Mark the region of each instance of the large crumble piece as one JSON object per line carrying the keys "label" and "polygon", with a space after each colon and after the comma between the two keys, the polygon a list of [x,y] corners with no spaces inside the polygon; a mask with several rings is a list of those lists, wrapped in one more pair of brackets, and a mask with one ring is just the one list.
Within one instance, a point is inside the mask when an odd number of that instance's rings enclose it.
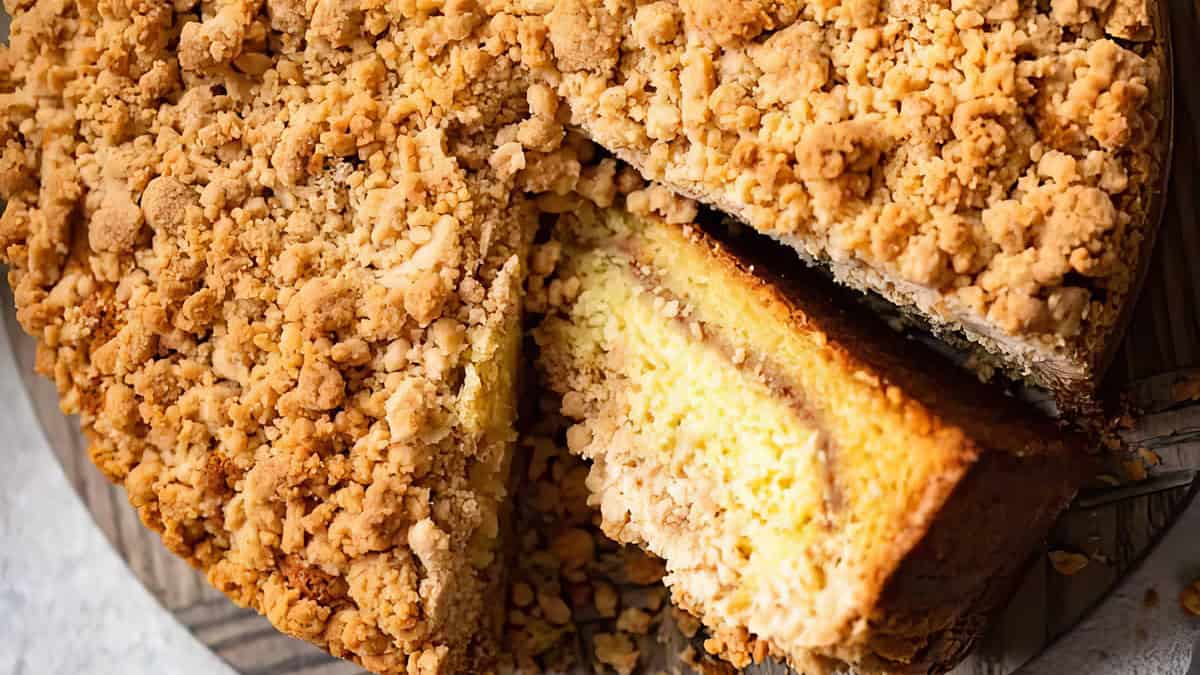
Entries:
{"label": "large crumble piece", "polygon": [[1130,297],[1151,229],[1147,221],[1150,193],[1161,170],[1160,134],[1165,82],[1151,14],[1144,0],[1053,0],[832,0],[814,3],[759,0],[567,0],[553,3],[525,3],[523,60],[567,100],[574,122],[645,175],[730,213],[831,267],[838,279],[857,288],[875,290],[937,327],[963,333],[1020,375],[1059,390],[1088,390]]}
{"label": "large crumble piece", "polygon": [[145,524],[239,604],[256,608],[282,630],[379,672],[469,672],[487,665],[501,615],[484,600],[503,589],[497,548],[510,452],[524,254],[536,218],[521,189],[548,190],[572,176],[549,89],[529,86],[516,61],[517,20],[461,0],[415,4],[327,0],[19,1],[6,3],[13,17],[11,47],[0,48],[0,197],[8,203],[0,223],[0,260],[8,264],[22,326],[39,340],[37,368],[57,383],[64,412],[79,414],[93,460],[113,481],[123,484]]}

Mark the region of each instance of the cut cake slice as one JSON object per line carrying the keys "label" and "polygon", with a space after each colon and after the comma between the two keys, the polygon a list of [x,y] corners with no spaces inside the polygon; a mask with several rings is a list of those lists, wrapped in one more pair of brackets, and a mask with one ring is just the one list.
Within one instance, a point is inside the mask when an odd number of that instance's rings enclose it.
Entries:
{"label": "cut cake slice", "polygon": [[540,371],[551,388],[562,395],[562,413],[578,421],[566,435],[570,450],[594,461],[588,482],[607,534],[622,542],[640,544],[666,561],[672,598],[719,634],[752,636],[807,674],[825,672],[843,661],[869,672],[941,672],[960,660],[982,629],[984,618],[1003,603],[1031,550],[1072,496],[1085,471],[1078,442],[1035,413],[959,372],[941,358],[887,329],[851,315],[836,303],[844,292],[812,275],[770,280],[745,258],[733,255],[695,227],[672,225],[654,217],[584,206],[558,220],[557,236],[565,243],[555,276],[563,293],[535,331]]}
{"label": "cut cake slice", "polygon": [[524,59],[568,101],[574,121],[595,140],[651,178],[737,217],[831,270],[838,282],[885,297],[912,318],[976,353],[975,362],[1055,391],[1063,403],[1086,405],[1121,336],[1154,240],[1156,200],[1161,200],[1169,112],[1161,20],[1144,0],[1120,1],[1102,11],[1062,2],[943,3],[848,1],[819,4],[754,0],[685,0],[674,2],[567,0],[546,5],[537,49],[525,48]]}

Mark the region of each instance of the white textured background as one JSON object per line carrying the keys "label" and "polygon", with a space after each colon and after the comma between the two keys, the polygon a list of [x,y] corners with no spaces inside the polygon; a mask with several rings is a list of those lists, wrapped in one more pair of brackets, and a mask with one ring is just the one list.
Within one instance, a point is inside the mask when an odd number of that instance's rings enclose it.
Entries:
{"label": "white textured background", "polygon": [[36,423],[15,368],[5,331],[0,330],[0,675],[179,674],[232,675],[232,671],[188,633],[143,588],[101,534],[63,475]]}
{"label": "white textured background", "polygon": [[[6,333],[0,329],[0,675],[152,675],[232,675],[232,671],[193,638],[139,584],[100,533],[65,478],[38,427],[16,371]],[[8,19],[0,10],[0,41],[7,41]]]}

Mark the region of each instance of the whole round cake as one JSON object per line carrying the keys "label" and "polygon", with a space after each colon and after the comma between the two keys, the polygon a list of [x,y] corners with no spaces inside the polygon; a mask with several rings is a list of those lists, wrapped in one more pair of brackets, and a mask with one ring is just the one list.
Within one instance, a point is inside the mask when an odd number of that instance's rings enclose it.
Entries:
{"label": "whole round cake", "polygon": [[[381,673],[487,672],[514,664],[502,634],[506,598],[531,602],[507,578],[529,563],[513,535],[512,493],[549,451],[517,432],[522,364],[535,363],[556,404],[529,413],[573,420],[569,429],[525,421],[591,464],[584,490],[608,535],[660,555],[672,598],[716,635],[711,649],[740,664],[774,655],[809,673],[851,666],[870,673],[949,669],[972,645],[1024,559],[1088,472],[1079,438],[876,325],[793,254],[759,257],[702,224],[690,196],[725,210],[826,265],[843,284],[878,291],[923,322],[978,345],[989,361],[1075,401],[1089,397],[1153,239],[1147,204],[1161,172],[1164,70],[1152,12],[1140,2],[896,2],[377,0],[15,0],[10,45],[0,48],[0,260],[7,264],[21,326],[38,340],[38,370],[57,384],[64,413],[79,415],[94,464],[126,490],[143,523],[237,603],[263,613],[278,629]],[[971,526],[996,529],[985,546]],[[590,137],[643,174],[597,150]]]}

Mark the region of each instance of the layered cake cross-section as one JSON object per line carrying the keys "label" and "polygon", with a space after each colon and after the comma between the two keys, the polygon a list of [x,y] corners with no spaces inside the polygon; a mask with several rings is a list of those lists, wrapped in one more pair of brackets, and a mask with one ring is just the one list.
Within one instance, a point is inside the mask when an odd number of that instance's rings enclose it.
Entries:
{"label": "layered cake cross-section", "polygon": [[1002,604],[1033,546],[1071,497],[1084,474],[1079,442],[1027,408],[962,374],[925,349],[837,305],[839,289],[811,274],[787,279],[767,276],[755,258],[732,253],[694,226],[669,224],[656,216],[582,206],[557,221],[561,258],[554,275],[559,290],[535,333],[541,375],[562,397],[562,413],[577,421],[565,438],[571,450],[593,461],[588,483],[608,536],[640,545],[665,559],[673,599],[721,635],[740,635],[765,646],[739,650],[744,654],[775,654],[807,673],[823,673],[849,662],[865,672],[942,672],[957,662],[978,636],[986,616]]}
{"label": "layered cake cross-section", "polygon": [[1064,403],[1086,402],[1117,344],[1153,242],[1155,198],[1160,196],[1169,127],[1163,25],[1147,0],[1103,2],[845,0],[820,3],[754,0],[563,0],[529,15],[523,60],[568,101],[574,124],[651,179],[733,215],[831,270],[838,282],[881,294],[911,317],[975,352],[978,362],[1055,391]]}

